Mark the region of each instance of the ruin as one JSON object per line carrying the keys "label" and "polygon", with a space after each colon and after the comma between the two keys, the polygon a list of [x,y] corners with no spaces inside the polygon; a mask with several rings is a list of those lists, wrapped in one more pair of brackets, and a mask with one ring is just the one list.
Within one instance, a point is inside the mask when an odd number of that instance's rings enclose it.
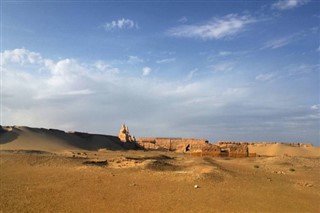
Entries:
{"label": "ruin", "polygon": [[130,134],[128,126],[127,126],[124,124],[123,124],[118,135],[118,139],[119,137],[120,141],[125,142],[136,142],[136,140],[134,136]]}
{"label": "ruin", "polygon": [[189,153],[193,156],[200,156],[223,157],[232,157],[237,158],[252,157],[256,157],[257,153],[250,152],[249,148],[256,146],[263,146],[275,144],[284,144],[288,146],[301,147],[311,147],[313,144],[295,143],[266,142],[246,142],[224,141],[219,141],[214,144],[209,143],[209,141],[205,139],[183,138],[173,138],[151,137],[142,137],[137,140],[132,140],[128,129],[124,124],[121,130],[120,129],[119,138],[123,141],[134,141],[137,146],[142,149],[148,150],[152,150],[171,151],[183,153]]}
{"label": "ruin", "polygon": [[248,145],[247,143],[227,142],[220,142],[216,144],[211,144],[205,139],[181,138],[138,138],[137,142],[140,147],[147,150],[156,150],[173,151],[178,152],[189,153],[193,156],[201,156],[224,157],[244,157],[255,156],[254,153],[249,154]]}
{"label": "ruin", "polygon": [[163,150],[181,152],[186,152],[194,150],[201,150],[203,145],[208,144],[208,140],[204,139],[181,138],[138,138],[137,143],[144,149],[159,150]]}
{"label": "ruin", "polygon": [[249,157],[249,151],[248,146],[247,144],[239,143],[228,143],[226,144],[222,143],[218,143],[219,148],[220,146],[221,153],[223,153],[223,155],[230,157]]}

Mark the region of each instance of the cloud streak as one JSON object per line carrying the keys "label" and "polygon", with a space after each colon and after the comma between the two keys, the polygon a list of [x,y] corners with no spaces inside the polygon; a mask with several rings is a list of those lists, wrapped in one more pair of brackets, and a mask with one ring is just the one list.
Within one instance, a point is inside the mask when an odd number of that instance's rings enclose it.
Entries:
{"label": "cloud streak", "polygon": [[166,59],[157,60],[156,62],[157,64],[170,63],[176,61],[176,59],[174,58],[164,58]]}
{"label": "cloud streak", "polygon": [[257,75],[255,79],[259,81],[269,81],[275,78],[275,74],[271,73],[267,73],[265,74],[261,74]]}
{"label": "cloud streak", "polygon": [[258,21],[253,18],[249,16],[245,15],[230,14],[220,18],[216,18],[203,24],[185,25],[181,25],[167,30],[167,35],[175,37],[195,38],[206,39],[222,39],[228,37],[234,36],[243,31],[248,25]]}
{"label": "cloud streak", "polygon": [[284,38],[280,38],[268,41],[265,43],[263,48],[261,49],[277,49],[285,46],[293,42],[293,41],[292,37],[282,37]]}
{"label": "cloud streak", "polygon": [[215,72],[227,72],[233,70],[234,66],[235,65],[231,62],[221,62],[223,63],[218,63],[211,66],[209,67]]}
{"label": "cloud streak", "polygon": [[278,1],[273,4],[272,4],[271,8],[273,9],[282,10],[288,10],[296,8],[306,4],[310,2],[310,0],[280,0]]}
{"label": "cloud streak", "polygon": [[295,33],[291,35],[287,36],[281,37],[267,41],[262,48],[263,49],[276,49],[281,48],[288,45],[293,43],[296,42],[301,39],[304,35],[301,31],[300,33]]}
{"label": "cloud streak", "polygon": [[178,21],[178,22],[183,23],[187,22],[188,20],[189,19],[185,16],[181,17]]}
{"label": "cloud streak", "polygon": [[145,60],[137,56],[130,56],[129,55],[128,60],[127,62],[131,64],[136,64],[141,63],[145,62],[143,61]]}
{"label": "cloud streak", "polygon": [[139,29],[139,28],[138,24],[134,21],[130,19],[127,19],[123,18],[118,20],[112,20],[114,21],[104,23],[101,27],[106,31],[124,30],[125,29]]}

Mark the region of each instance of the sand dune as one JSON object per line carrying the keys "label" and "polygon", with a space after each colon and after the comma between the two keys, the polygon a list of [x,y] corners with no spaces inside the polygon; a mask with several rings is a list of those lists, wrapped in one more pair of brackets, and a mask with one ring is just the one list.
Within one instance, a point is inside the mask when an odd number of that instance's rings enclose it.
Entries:
{"label": "sand dune", "polygon": [[0,143],[0,149],[5,150],[39,150],[51,152],[58,152],[66,150],[79,150],[77,149],[86,150],[97,150],[101,148],[105,148],[109,150],[122,150],[126,149],[121,141],[117,137],[113,136],[102,135],[81,133],[79,132],[67,133],[63,131],[51,129],[36,128],[24,127],[12,127],[3,129],[6,130],[1,132]]}
{"label": "sand dune", "polygon": [[290,156],[311,157],[319,157],[320,155],[320,147],[313,147],[315,146],[305,147],[293,146],[289,144],[280,143],[270,144],[265,144],[261,144],[249,145],[249,152],[252,153],[257,153],[257,155],[268,156],[281,156],[286,155]]}

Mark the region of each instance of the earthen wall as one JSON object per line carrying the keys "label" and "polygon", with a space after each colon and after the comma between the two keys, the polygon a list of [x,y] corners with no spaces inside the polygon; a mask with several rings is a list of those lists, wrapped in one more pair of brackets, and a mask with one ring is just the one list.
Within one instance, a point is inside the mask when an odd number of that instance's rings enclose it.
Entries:
{"label": "earthen wall", "polygon": [[141,146],[146,149],[163,149],[171,151],[176,151],[181,152],[185,151],[188,146],[189,150],[193,150],[197,149],[201,150],[204,145],[208,144],[208,140],[202,139],[182,138],[138,138],[137,143]]}

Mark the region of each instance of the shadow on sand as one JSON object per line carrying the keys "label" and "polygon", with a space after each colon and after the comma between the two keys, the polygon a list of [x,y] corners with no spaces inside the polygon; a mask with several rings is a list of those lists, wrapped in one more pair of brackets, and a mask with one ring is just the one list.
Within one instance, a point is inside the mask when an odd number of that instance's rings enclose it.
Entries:
{"label": "shadow on sand", "polygon": [[42,147],[54,145],[57,147],[61,146],[61,149],[65,149],[65,145],[71,146],[75,149],[81,149],[93,151],[98,151],[99,149],[116,150],[135,150],[139,148],[135,143],[125,143],[121,142],[119,138],[115,136],[95,134],[91,134],[82,132],[65,132],[60,130],[54,129],[35,128],[25,127],[12,127],[10,131],[6,129],[0,128],[0,144],[6,144],[14,141],[18,138],[20,139],[18,144],[23,149],[25,143],[32,144],[33,149],[38,150],[37,143],[42,145],[38,147]]}
{"label": "shadow on sand", "polygon": [[11,131],[7,131],[3,130],[1,131],[0,132],[0,144],[5,144],[13,141],[17,139],[19,135],[18,134],[18,133]]}

